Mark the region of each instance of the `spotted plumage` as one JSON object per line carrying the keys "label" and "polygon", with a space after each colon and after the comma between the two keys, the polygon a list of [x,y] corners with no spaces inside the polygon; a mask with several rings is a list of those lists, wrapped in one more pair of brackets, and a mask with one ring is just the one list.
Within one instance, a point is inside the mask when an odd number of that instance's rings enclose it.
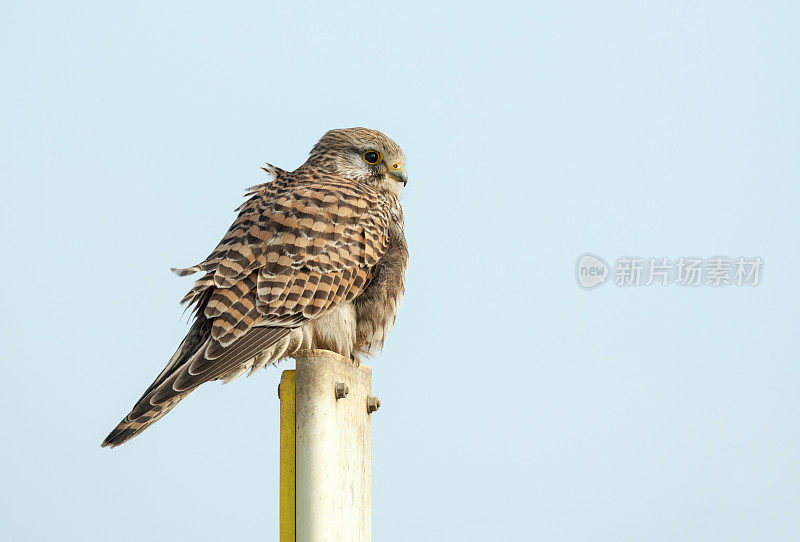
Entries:
{"label": "spotted plumage", "polygon": [[264,168],[269,182],[250,188],[235,220],[219,244],[202,263],[175,271],[179,276],[202,273],[182,302],[192,309],[195,319],[191,329],[167,365],[127,415],[106,438],[102,446],[118,446],[151,425],[200,384],[213,380],[230,381],[248,371],[255,371],[303,349],[318,348],[332,350],[357,360],[381,346],[393,322],[404,288],[404,276],[408,260],[399,196],[407,181],[404,166],[405,158],[399,147],[382,133],[362,128],[329,131],[313,148],[307,161],[292,173],[270,165]]}

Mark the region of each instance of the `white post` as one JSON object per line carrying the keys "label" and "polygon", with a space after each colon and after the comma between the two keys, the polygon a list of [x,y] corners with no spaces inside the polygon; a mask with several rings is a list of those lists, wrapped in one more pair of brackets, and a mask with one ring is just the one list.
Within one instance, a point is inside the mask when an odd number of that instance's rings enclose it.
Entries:
{"label": "white post", "polygon": [[295,409],[296,447],[296,542],[371,542],[371,414],[379,405],[376,398],[371,397],[371,368],[364,366],[358,367],[338,354],[322,350],[313,350],[296,357]]}

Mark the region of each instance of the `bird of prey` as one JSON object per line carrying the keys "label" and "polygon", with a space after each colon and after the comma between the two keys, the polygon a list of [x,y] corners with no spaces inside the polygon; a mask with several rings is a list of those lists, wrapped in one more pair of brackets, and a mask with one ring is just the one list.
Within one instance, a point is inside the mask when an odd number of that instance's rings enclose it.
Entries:
{"label": "bird of prey", "polygon": [[380,132],[363,128],[329,130],[312,149],[307,161],[291,173],[267,164],[268,182],[249,188],[237,217],[220,243],[204,261],[189,268],[172,270],[180,276],[203,273],[182,301],[193,310],[194,323],[170,361],[124,419],[107,436],[101,446],[118,446],[145,430],[202,383],[213,380],[231,381],[248,371],[253,372],[304,349],[328,349],[358,362],[381,346],[394,321],[403,292],[408,252],[403,230],[403,215],[399,199],[407,180],[404,154],[396,143]]}

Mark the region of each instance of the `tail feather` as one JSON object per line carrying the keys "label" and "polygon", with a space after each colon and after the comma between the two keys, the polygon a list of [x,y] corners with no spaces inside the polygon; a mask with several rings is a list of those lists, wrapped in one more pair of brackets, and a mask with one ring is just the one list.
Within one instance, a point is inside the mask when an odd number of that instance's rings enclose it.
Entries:
{"label": "tail feather", "polygon": [[205,349],[210,328],[206,319],[201,317],[196,321],[167,365],[135,404],[128,415],[114,428],[104,440],[100,447],[115,447],[136,436],[166,414],[182,399],[193,390],[190,389],[180,393],[173,393],[164,401],[157,403],[151,401],[155,393],[171,380],[175,379],[184,365],[197,357]]}
{"label": "tail feather", "polygon": [[152,424],[169,412],[187,394],[189,393],[175,396],[168,402],[154,407],[145,414],[131,420],[126,417],[110,432],[101,445],[103,447],[115,447],[129,440],[143,431]]}
{"label": "tail feather", "polygon": [[[136,436],[163,416],[199,385],[208,381],[220,379],[231,379],[252,366],[258,355],[274,345],[269,361],[260,360],[265,364],[277,361],[276,356],[283,356],[293,327],[255,327],[229,347],[220,347],[210,335],[210,326],[201,315],[166,367],[137,402],[129,413],[104,440],[101,446],[115,447]],[[212,345],[217,347],[211,357],[210,352]]]}

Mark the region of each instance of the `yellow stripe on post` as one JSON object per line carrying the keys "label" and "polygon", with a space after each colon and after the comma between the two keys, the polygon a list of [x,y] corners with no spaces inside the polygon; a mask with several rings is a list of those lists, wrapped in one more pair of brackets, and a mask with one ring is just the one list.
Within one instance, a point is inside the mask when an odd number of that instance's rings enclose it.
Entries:
{"label": "yellow stripe on post", "polygon": [[295,487],[296,473],[296,399],[296,392],[295,388],[296,374],[295,370],[285,370],[282,374],[279,388],[280,404],[280,520],[279,524],[280,542],[295,542],[296,532],[296,491]]}

